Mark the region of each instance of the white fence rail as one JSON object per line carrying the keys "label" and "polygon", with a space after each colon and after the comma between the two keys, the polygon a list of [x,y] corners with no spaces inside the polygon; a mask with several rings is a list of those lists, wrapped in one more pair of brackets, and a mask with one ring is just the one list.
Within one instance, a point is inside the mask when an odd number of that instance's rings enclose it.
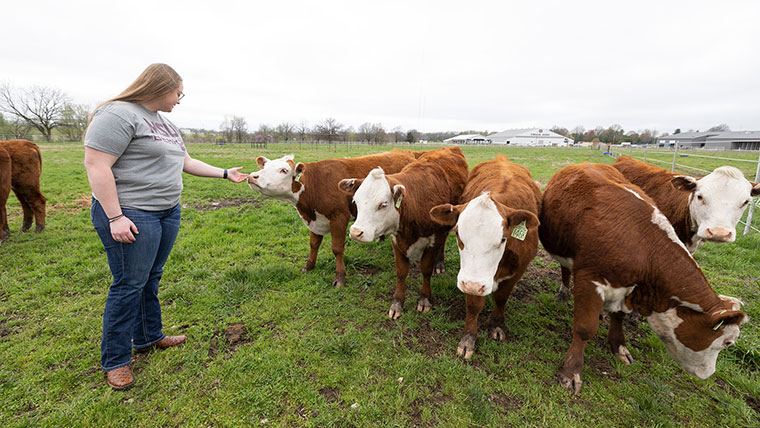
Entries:
{"label": "white fence rail", "polygon": [[[712,171],[700,168],[695,166],[677,162],[679,158],[679,144],[676,143],[673,150],[651,149],[647,147],[643,147],[628,146],[630,147],[617,146],[610,149],[613,156],[626,155],[643,160],[645,162],[663,164],[669,165],[671,171],[675,172],[676,170],[687,171],[697,171],[708,175]],[[741,170],[747,171],[746,163],[754,164],[755,166],[754,182],[760,182],[760,157],[756,160],[731,157],[715,156],[694,153],[697,149],[688,149],[684,149],[688,154],[680,153],[680,157],[687,157],[711,159],[733,163],[745,163],[742,167],[737,167]],[[755,207],[760,208],[760,197],[755,197],[749,207],[747,215],[746,221],[739,221],[745,226],[743,234],[747,235],[751,229],[759,233],[760,230],[751,225]],[[672,151],[672,160],[667,160],[652,158],[651,154],[670,156]],[[752,175],[745,173],[745,177]],[[706,146],[704,150],[710,150]],[[756,153],[754,152],[742,152],[745,153]],[[613,148],[616,152],[612,153]],[[649,159],[646,155],[650,155]]]}

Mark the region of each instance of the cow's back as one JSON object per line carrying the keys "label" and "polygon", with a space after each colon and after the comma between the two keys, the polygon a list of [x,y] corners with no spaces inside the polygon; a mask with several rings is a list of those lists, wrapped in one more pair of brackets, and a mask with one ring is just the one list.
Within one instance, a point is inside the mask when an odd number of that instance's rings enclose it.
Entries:
{"label": "cow's back", "polygon": [[[648,254],[644,247],[650,244],[658,248],[658,241],[670,239],[665,232],[652,223],[653,202],[642,190],[625,179],[619,171],[609,165],[584,163],[563,168],[552,177],[544,191],[539,230],[541,242],[549,253],[565,258],[572,258],[587,264],[599,263],[599,269],[615,270],[618,259],[636,270],[644,268]],[[631,253],[631,245],[641,250]],[[673,248],[659,244],[660,248]]]}
{"label": "cow's back", "polygon": [[7,151],[11,158],[12,166],[12,177],[14,188],[27,187],[39,188],[39,182],[42,166],[41,154],[38,145],[28,140],[9,140],[7,141],[0,141],[0,145]]}
{"label": "cow's back", "polygon": [[613,165],[627,180],[640,188],[653,200],[655,204],[671,223],[682,242],[687,242],[691,233],[691,228],[688,204],[689,200],[689,193],[674,188],[670,181],[678,175],[657,166],[642,162],[627,156],[620,156]]}
{"label": "cow's back", "polygon": [[513,209],[523,209],[533,212],[537,217],[540,213],[542,201],[542,195],[540,190],[527,169],[521,165],[511,162],[504,156],[499,154],[494,160],[483,162],[475,166],[470,172],[467,185],[460,199],[460,203],[465,203],[477,197],[485,191],[490,191],[493,199]]}
{"label": "cow's back", "polygon": [[399,172],[407,165],[415,160],[413,152],[409,150],[394,149],[388,152],[353,158],[344,158],[328,159],[304,164],[303,182],[305,189],[296,207],[308,218],[316,211],[330,218],[335,212],[350,212],[355,216],[355,210],[352,206],[352,197],[340,191],[338,184],[343,179],[366,176],[373,168],[380,167],[389,173]]}

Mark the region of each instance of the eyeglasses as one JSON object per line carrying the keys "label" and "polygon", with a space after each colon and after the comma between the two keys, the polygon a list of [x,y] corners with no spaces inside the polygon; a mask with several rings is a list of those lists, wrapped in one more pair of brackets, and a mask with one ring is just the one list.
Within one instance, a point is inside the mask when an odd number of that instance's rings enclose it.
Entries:
{"label": "eyeglasses", "polygon": [[178,95],[178,101],[183,99],[185,95],[184,93],[180,91]]}

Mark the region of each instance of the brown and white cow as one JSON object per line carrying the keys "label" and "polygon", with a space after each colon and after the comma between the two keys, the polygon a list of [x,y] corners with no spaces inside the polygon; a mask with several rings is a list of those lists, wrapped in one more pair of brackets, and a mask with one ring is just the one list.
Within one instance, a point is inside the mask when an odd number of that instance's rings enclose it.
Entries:
{"label": "brown and white cow", "polygon": [[6,203],[11,190],[12,174],[12,165],[10,156],[6,150],[0,145],[0,243],[1,243],[10,237],[10,233],[7,221]]}
{"label": "brown and white cow", "polygon": [[341,179],[365,175],[374,168],[379,167],[395,172],[399,171],[406,165],[415,160],[415,156],[412,151],[395,149],[389,152],[354,158],[338,159],[330,159],[307,163],[295,163],[291,154],[271,161],[261,155],[256,159],[260,170],[249,175],[248,184],[252,189],[260,191],[263,195],[287,202],[295,206],[302,220],[310,231],[310,253],[302,272],[311,271],[315,266],[319,247],[325,235],[330,234],[332,239],[332,251],[336,258],[336,271],[333,285],[338,286],[345,284],[346,278],[344,255],[346,232],[349,220],[355,218],[356,208],[349,196],[340,191],[338,184]]}
{"label": "brown and white cow", "polygon": [[42,166],[42,160],[39,148],[35,143],[27,140],[10,140],[8,141],[0,141],[0,147],[4,148],[10,156],[12,173],[11,188],[17,197],[23,210],[23,220],[21,232],[29,231],[33,219],[36,225],[35,232],[40,232],[45,228],[46,206],[46,199],[40,191],[40,182]]}
{"label": "brown and white cow", "polygon": [[739,327],[747,318],[738,299],[715,295],[703,273],[666,218],[642,190],[628,181],[611,165],[584,163],[563,168],[552,177],[544,192],[539,235],[544,248],[567,269],[572,271],[574,304],[573,339],[560,371],[562,386],[576,393],[580,392],[584,350],[587,342],[597,333],[600,311],[605,310],[611,314],[608,341],[613,353],[624,362],[630,363],[633,359],[625,344],[622,326],[623,315],[635,310],[646,317],[651,327],[662,341],[667,351],[685,371],[705,380],[714,372],[719,351],[734,343],[739,335]]}
{"label": "brown and white cow", "polygon": [[490,318],[489,337],[502,342],[506,338],[504,322],[506,302],[512,291],[537,253],[538,243],[538,216],[541,208],[542,194],[527,169],[509,161],[504,155],[498,155],[495,159],[478,164],[470,172],[469,179],[458,205],[445,204],[434,207],[430,212],[431,218],[438,223],[454,227],[460,254],[460,268],[457,279],[457,286],[466,296],[466,318],[463,336],[456,352],[468,359],[473,355],[478,329],[478,317],[485,303],[485,296],[493,294],[495,304]]}
{"label": "brown and white cow", "polygon": [[722,243],[735,241],[736,236],[735,229],[744,211],[751,202],[751,197],[760,195],[760,183],[756,184],[748,181],[738,169],[730,166],[719,167],[706,176],[699,179],[674,173],[654,165],[643,162],[627,156],[620,156],[613,165],[627,180],[641,188],[651,198],[673,226],[679,238],[693,254],[700,245],[706,241]]}
{"label": "brown and white cow", "polygon": [[392,320],[401,316],[405,299],[406,280],[411,264],[419,262],[423,279],[417,310],[428,312],[431,308],[431,294],[430,279],[437,258],[443,251],[450,227],[434,222],[430,217],[430,210],[437,205],[457,202],[466,184],[468,169],[464,155],[459,147],[446,147],[425,153],[398,173],[389,175],[381,168],[374,169],[364,178],[343,179],[339,184],[343,191],[352,196],[357,208],[357,218],[348,232],[352,239],[361,242],[370,242],[379,236],[391,235],[395,258],[397,280],[392,304],[388,315]]}

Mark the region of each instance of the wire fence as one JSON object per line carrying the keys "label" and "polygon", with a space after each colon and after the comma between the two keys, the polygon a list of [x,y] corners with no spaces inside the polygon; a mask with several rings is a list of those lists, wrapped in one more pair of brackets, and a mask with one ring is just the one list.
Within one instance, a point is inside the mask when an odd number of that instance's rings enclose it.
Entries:
{"label": "wire fence", "polygon": [[[728,151],[722,150],[722,153],[733,153],[737,156],[720,156],[705,154],[711,150],[707,146],[703,149],[685,148],[676,143],[672,150],[638,146],[614,146],[610,148],[609,154],[615,157],[622,155],[627,155],[649,163],[668,168],[673,172],[681,172],[702,176],[713,172],[708,167],[715,165],[713,169],[719,166],[728,165],[736,167],[747,177],[754,177],[754,183],[760,182],[760,154],[756,151],[748,151],[738,150]],[[742,234],[747,235],[751,231],[760,232],[760,230],[752,225],[752,221],[755,208],[760,209],[760,197],[755,197],[747,210],[746,219],[739,222],[745,226]],[[695,171],[702,174],[694,174]],[[757,159],[753,159],[756,155]]]}

